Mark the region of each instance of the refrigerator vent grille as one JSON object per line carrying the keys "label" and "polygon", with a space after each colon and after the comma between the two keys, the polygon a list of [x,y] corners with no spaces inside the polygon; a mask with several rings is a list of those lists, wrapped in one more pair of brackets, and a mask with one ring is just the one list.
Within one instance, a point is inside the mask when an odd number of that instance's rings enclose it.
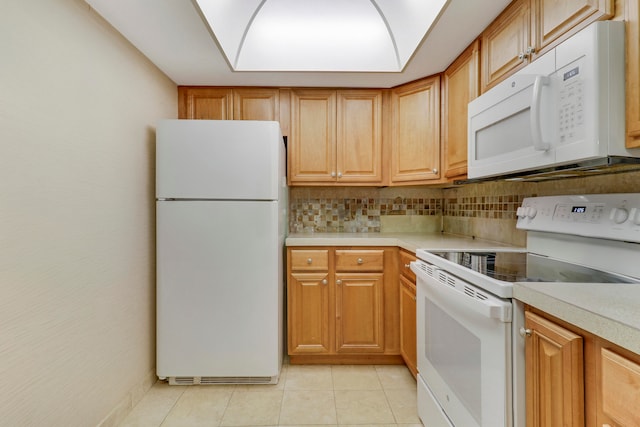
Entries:
{"label": "refrigerator vent grille", "polygon": [[169,377],[168,379],[170,385],[203,385],[226,384],[270,384],[275,382],[273,377]]}

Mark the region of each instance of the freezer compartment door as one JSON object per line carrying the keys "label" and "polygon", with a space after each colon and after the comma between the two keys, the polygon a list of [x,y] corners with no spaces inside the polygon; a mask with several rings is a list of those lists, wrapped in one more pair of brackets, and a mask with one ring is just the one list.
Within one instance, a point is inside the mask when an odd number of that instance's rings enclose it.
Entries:
{"label": "freezer compartment door", "polygon": [[284,173],[284,145],[278,122],[258,121],[173,120],[163,120],[158,124],[156,143],[156,198],[198,199],[273,200],[278,199],[278,192]]}
{"label": "freezer compartment door", "polygon": [[283,272],[283,240],[278,231],[278,202],[194,201],[158,201],[157,206],[157,373],[159,377],[272,377],[278,375],[282,360]]}

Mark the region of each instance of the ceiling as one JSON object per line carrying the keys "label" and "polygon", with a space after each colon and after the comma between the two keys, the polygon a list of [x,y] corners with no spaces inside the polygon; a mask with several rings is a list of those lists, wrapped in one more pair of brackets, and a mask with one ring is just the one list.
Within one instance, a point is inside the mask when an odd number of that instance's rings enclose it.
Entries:
{"label": "ceiling", "polygon": [[[511,1],[509,0],[450,0],[442,13],[402,72],[269,72],[233,71],[201,15],[198,7],[190,0],[85,0],[94,10],[102,16],[170,78],[178,85],[230,86],[325,87],[369,87],[388,88],[443,71]],[[316,2],[322,0],[299,0]]]}

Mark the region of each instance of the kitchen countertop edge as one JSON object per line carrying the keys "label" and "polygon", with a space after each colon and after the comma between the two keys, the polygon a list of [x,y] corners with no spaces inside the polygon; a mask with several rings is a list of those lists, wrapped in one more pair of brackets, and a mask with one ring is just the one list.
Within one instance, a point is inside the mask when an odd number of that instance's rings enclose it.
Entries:
{"label": "kitchen countertop edge", "polygon": [[285,240],[285,247],[305,246],[396,246],[415,254],[417,249],[443,250],[462,250],[472,248],[484,249],[491,248],[513,248],[514,246],[466,236],[438,232],[416,233],[405,233],[381,232],[379,233],[298,233],[290,234]]}
{"label": "kitchen countertop edge", "polygon": [[604,339],[640,355],[640,314],[637,308],[640,301],[640,284],[564,283],[533,283],[515,283],[513,291],[514,298]]}

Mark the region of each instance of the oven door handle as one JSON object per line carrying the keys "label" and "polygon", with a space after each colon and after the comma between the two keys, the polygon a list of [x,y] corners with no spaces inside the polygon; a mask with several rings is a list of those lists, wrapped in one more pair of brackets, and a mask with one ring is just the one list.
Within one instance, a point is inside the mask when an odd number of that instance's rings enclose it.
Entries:
{"label": "oven door handle", "polygon": [[[465,309],[481,315],[486,318],[492,318],[507,323],[512,321],[512,308],[510,302],[498,300],[495,298],[489,298],[483,293],[477,292],[473,286],[465,286],[464,291],[458,289],[450,286],[435,279],[418,270],[418,286],[423,286],[427,292],[429,298],[441,305],[443,301],[449,304],[454,304],[458,307],[462,306]],[[442,270],[437,268],[439,274],[447,274]]]}

